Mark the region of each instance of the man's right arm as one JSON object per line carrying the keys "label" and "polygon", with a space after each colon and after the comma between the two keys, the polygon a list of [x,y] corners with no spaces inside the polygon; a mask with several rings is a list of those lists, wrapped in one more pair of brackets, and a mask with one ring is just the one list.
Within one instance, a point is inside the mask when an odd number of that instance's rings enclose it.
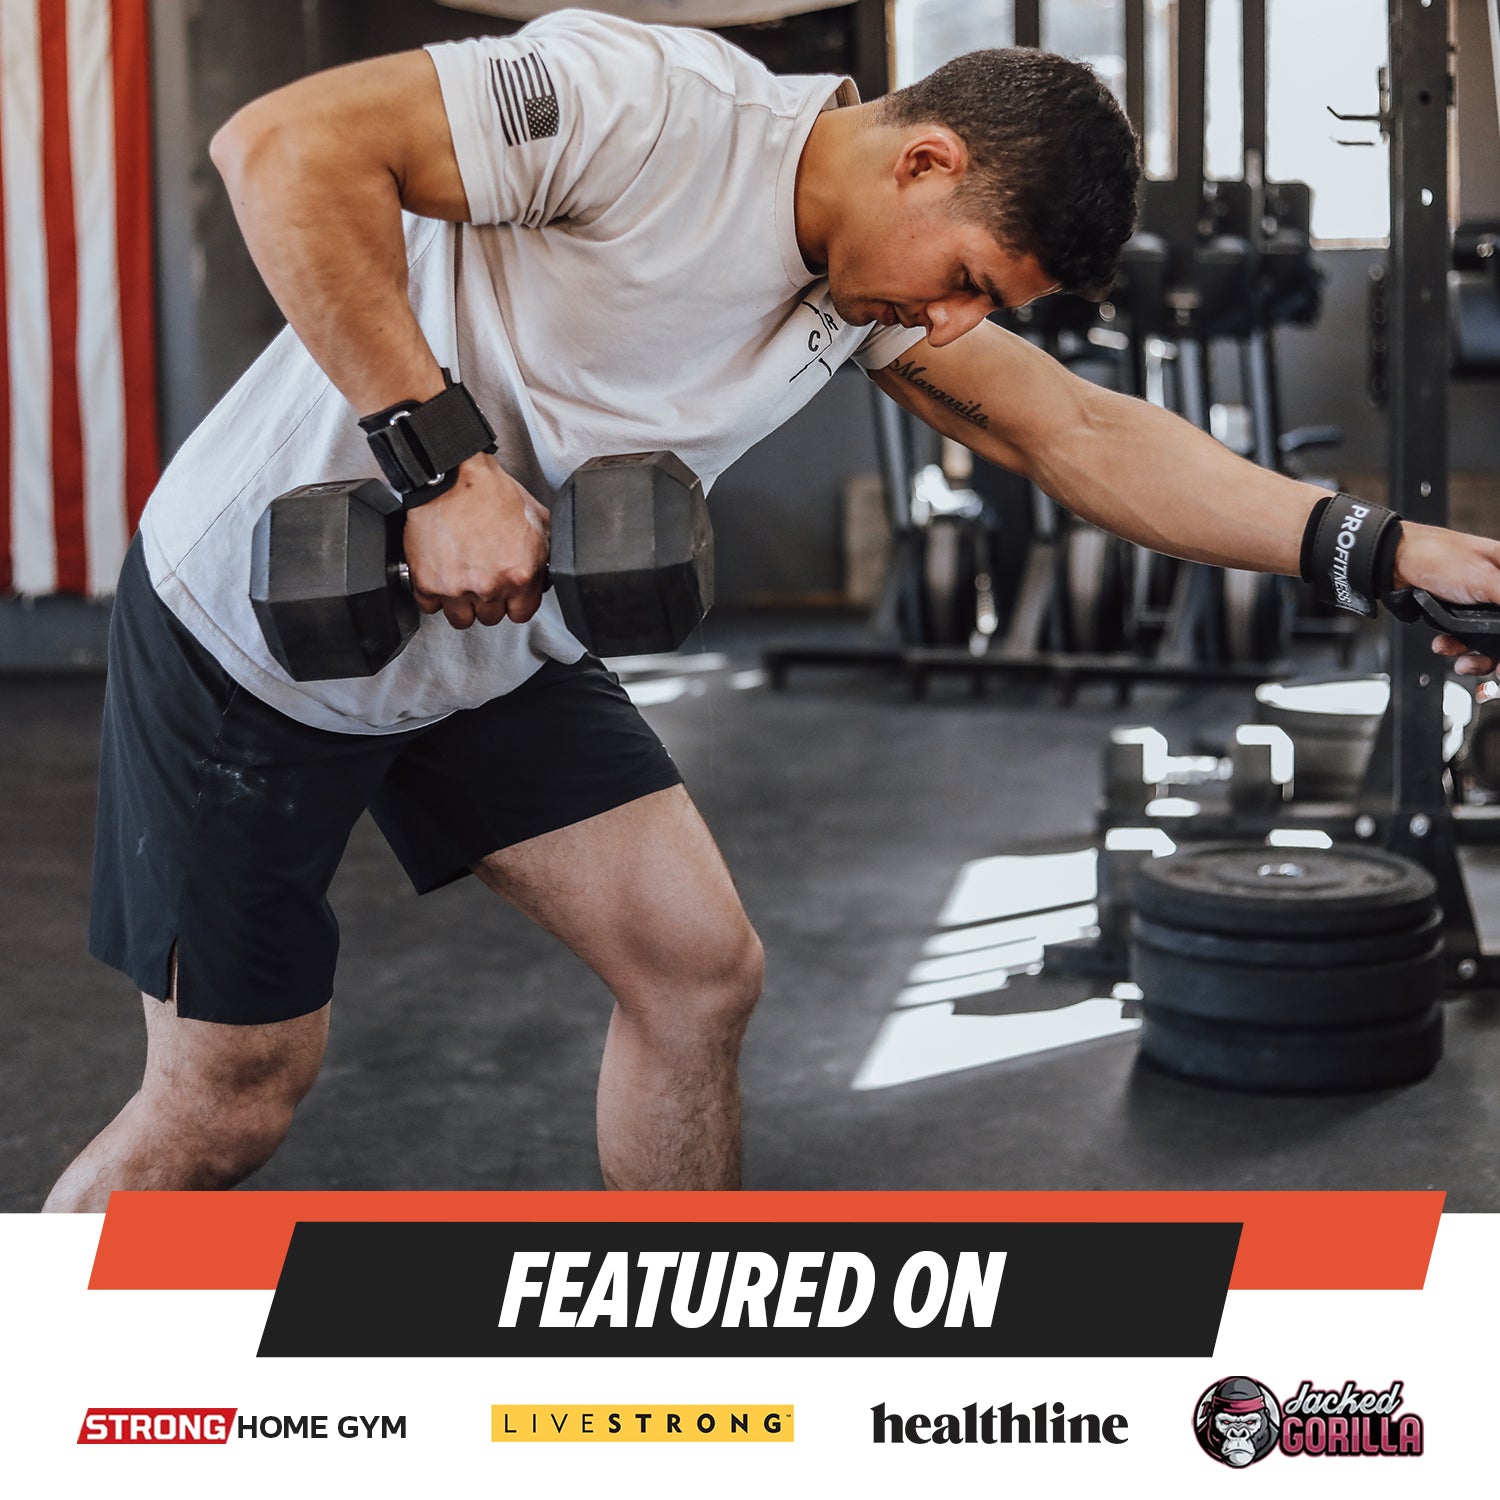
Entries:
{"label": "man's right arm", "polygon": [[[272,296],[310,353],[358,414],[433,396],[443,389],[442,372],[409,303],[402,211],[461,222],[471,217],[434,66],[425,51],[367,61],[306,78],[245,106],[215,136],[210,153],[227,186],[247,246]],[[540,604],[547,545],[547,513],[491,457],[480,454],[462,464],[455,488],[410,513],[405,544],[419,603],[430,614],[440,608],[454,626],[531,618]]]}

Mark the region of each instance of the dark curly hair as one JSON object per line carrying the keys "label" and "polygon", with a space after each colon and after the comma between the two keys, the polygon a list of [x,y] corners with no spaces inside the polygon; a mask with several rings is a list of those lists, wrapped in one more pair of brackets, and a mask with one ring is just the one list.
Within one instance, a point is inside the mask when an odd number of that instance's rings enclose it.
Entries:
{"label": "dark curly hair", "polygon": [[1140,172],[1138,139],[1111,92],[1085,64],[1030,48],[976,50],[948,62],[921,80],[881,99],[881,123],[900,126],[937,123],[957,133],[968,150],[971,167],[954,195],[955,210],[984,224],[1000,243],[1018,254],[1032,254],[1065,291],[1100,300],[1112,285],[1119,250],[1134,228]]}

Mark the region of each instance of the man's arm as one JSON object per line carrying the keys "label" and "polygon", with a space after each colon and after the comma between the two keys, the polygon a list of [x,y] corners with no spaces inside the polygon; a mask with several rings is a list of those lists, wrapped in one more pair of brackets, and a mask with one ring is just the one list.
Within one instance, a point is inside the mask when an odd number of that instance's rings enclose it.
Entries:
{"label": "man's arm", "polygon": [[[991,461],[1026,475],[1057,501],[1091,522],[1152,549],[1206,563],[1297,575],[1301,541],[1311,507],[1327,491],[1260,468],[1180,418],[1142,401],[1085,382],[1028,342],[986,322],[951,344],[936,350],[923,341],[873,377],[885,392],[933,426]],[[1395,558],[1396,586],[1416,585],[1455,603],[1500,603],[1500,542],[1407,522]],[[1460,665],[1465,672],[1493,670],[1492,662],[1470,655]],[[1449,637],[1438,637],[1437,650],[1452,657],[1464,654]]]}
{"label": "man's arm", "polygon": [[[460,222],[470,216],[435,70],[426,52],[414,52],[360,63],[303,79],[242,108],[214,137],[210,155],[225,180],[245,241],[272,295],[309,352],[358,413],[375,411],[403,400],[425,400],[444,389],[440,368],[409,303],[402,210]],[[419,604],[430,614],[441,608],[454,626],[530,618],[539,606],[547,536],[547,514],[491,457],[480,454],[460,465],[458,484],[447,493],[410,513],[405,542]]]}
{"label": "man's arm", "polygon": [[924,340],[874,377],[884,391],[942,432],[961,441],[986,459],[1030,477],[1049,495],[1084,519],[1155,550],[1209,563],[1296,574],[1303,527],[1313,503],[1326,492],[1254,466],[1173,414],[1082,380],[1031,344],[986,322],[950,345],[934,350]]}

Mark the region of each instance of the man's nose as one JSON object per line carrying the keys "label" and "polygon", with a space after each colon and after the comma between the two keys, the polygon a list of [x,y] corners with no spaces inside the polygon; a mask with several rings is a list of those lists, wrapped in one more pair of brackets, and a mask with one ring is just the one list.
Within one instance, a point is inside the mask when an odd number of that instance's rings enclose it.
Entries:
{"label": "man's nose", "polygon": [[928,329],[928,343],[935,348],[940,348],[954,341],[972,329],[988,315],[993,307],[987,298],[978,297],[947,298],[927,304],[925,321]]}

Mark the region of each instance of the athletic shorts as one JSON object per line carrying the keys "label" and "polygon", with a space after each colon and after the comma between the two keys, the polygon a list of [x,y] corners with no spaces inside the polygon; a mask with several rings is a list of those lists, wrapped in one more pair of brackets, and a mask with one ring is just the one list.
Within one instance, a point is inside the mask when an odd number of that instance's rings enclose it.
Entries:
{"label": "athletic shorts", "polygon": [[257,1025],[311,1013],[331,999],[339,929],[326,895],[356,820],[368,808],[419,894],[456,880],[486,855],[681,783],[669,754],[611,673],[591,655],[571,665],[549,661],[515,691],[422,728],[381,735],[343,734],[304,726],[263,703],[233,680],[155,595],[137,538],[127,554],[111,619],[90,924],[90,951],[150,996],[167,997],[175,948],[179,1015],[216,1022]]}

